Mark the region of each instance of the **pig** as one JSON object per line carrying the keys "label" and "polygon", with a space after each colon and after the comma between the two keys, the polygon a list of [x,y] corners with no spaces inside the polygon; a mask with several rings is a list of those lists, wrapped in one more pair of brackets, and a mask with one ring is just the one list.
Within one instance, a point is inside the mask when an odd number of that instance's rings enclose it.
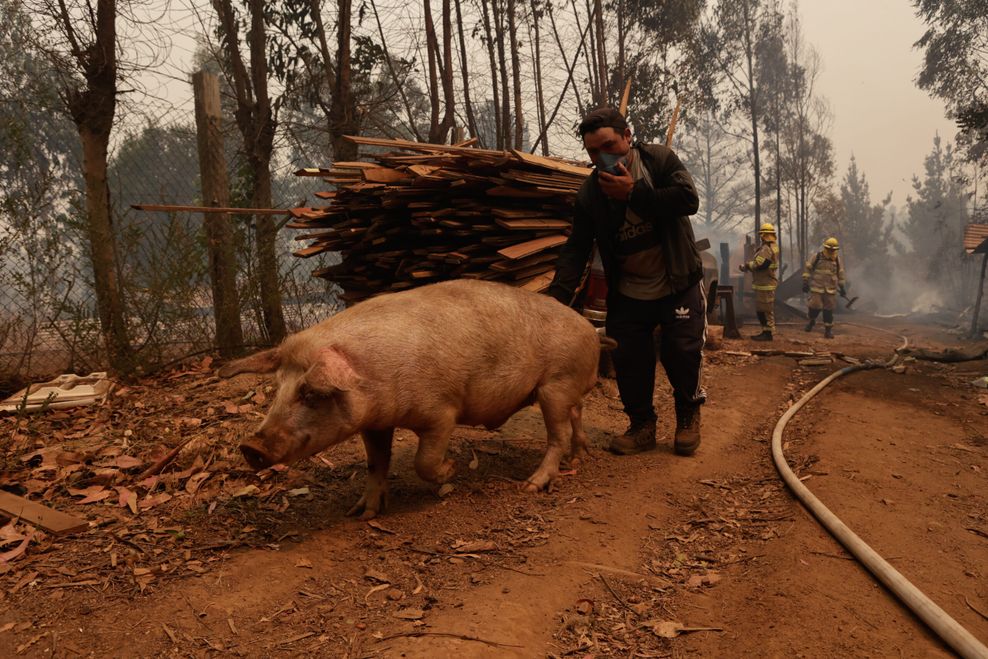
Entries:
{"label": "pig", "polygon": [[582,423],[583,398],[596,382],[601,345],[615,346],[576,311],[547,296],[502,284],[478,280],[453,280],[368,299],[286,339],[278,346],[227,364],[218,371],[222,378],[245,372],[266,373],[276,371],[277,391],[265,419],[253,435],[239,446],[248,464],[257,470],[278,463],[290,464],[361,433],[366,451],[369,471],[364,494],[348,513],[369,520],[386,508],[387,479],[395,428],[411,429],[420,439],[413,463],[422,480],[439,485],[454,476],[454,462],[446,456],[451,435],[458,424],[498,428],[523,407],[539,403],[547,431],[548,447],[540,465],[523,486],[532,492],[548,487],[559,475],[560,462],[568,445],[574,464],[587,455],[587,439]]}

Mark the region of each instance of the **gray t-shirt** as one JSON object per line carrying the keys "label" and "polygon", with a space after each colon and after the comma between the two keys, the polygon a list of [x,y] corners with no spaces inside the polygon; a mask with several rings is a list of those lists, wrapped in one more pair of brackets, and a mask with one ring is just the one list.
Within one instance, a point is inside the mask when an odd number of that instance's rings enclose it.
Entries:
{"label": "gray t-shirt", "polygon": [[[664,256],[658,233],[653,223],[641,218],[624,202],[609,200],[610,210],[615,222],[621,221],[621,225],[615,236],[616,254],[622,271],[618,292],[630,298],[641,300],[655,300],[673,293],[668,279]],[[632,148],[629,169],[635,181],[644,180],[649,187],[653,185],[649,174],[636,150]]]}

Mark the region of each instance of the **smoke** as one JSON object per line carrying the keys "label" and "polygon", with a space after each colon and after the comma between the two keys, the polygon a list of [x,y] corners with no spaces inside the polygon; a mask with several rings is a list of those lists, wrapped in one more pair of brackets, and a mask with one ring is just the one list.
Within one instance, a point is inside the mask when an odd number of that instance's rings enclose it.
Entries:
{"label": "smoke", "polygon": [[965,309],[970,302],[965,303],[966,287],[960,283],[966,278],[957,276],[966,273],[970,264],[960,258],[954,263],[943,267],[956,269],[952,274],[939,269],[932,272],[911,253],[891,256],[887,261],[887,266],[879,271],[865,267],[847,267],[848,297],[859,297],[853,308],[882,315],[899,314],[932,315],[946,314],[957,315]]}

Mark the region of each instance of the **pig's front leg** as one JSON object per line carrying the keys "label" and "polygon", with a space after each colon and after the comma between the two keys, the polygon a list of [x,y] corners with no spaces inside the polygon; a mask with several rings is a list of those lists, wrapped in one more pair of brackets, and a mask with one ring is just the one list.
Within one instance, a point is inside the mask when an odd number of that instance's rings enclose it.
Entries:
{"label": "pig's front leg", "polygon": [[368,475],[363,496],[348,512],[348,516],[359,515],[361,520],[368,520],[373,518],[380,512],[384,510],[387,504],[387,478],[391,457],[394,428],[385,430],[364,431],[362,435],[368,460]]}
{"label": "pig's front leg", "polygon": [[571,405],[561,404],[555,400],[551,392],[539,393],[539,401],[547,431],[547,439],[548,447],[543,460],[538,469],[525,481],[524,490],[528,492],[536,492],[542,489],[548,489],[553,481],[559,476],[559,466],[567,445],[569,445],[572,438],[573,428],[571,417]]}
{"label": "pig's front leg", "polygon": [[455,473],[454,461],[446,458],[450,437],[455,426],[455,412],[450,412],[430,428],[415,432],[419,437],[419,443],[414,462],[416,473],[424,480],[429,483],[442,484],[450,481]]}

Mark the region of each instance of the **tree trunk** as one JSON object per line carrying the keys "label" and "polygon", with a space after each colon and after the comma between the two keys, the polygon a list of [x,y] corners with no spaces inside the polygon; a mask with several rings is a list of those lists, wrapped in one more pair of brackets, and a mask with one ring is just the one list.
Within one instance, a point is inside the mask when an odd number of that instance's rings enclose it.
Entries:
{"label": "tree trunk", "polygon": [[618,56],[618,74],[620,82],[620,89],[623,90],[629,77],[628,73],[625,69],[626,65],[626,57],[625,40],[626,36],[625,15],[625,0],[618,0],[617,7],[617,12]]}
{"label": "tree trunk", "polygon": [[98,0],[94,29],[94,42],[86,48],[79,47],[75,40],[73,26],[67,14],[63,14],[63,23],[60,27],[73,45],[73,55],[86,80],[85,88],[67,88],[67,105],[80,137],[83,155],[83,170],[86,194],[87,232],[93,269],[95,294],[102,335],[111,367],[123,376],[129,376],[135,367],[134,356],[127,334],[124,303],[118,271],[116,248],[107,178],[107,152],[115,113],[117,88],[116,37],[116,6],[114,0]]}
{"label": "tree trunk", "polygon": [[[244,136],[249,155],[248,160],[253,176],[252,203],[254,208],[272,208],[270,163],[276,126],[267,86],[268,82],[267,59],[263,0],[250,0],[251,26],[248,34],[253,88],[256,101],[253,111],[253,132]],[[262,312],[269,341],[273,343],[280,343],[287,334],[282,308],[280,278],[276,248],[277,231],[272,215],[255,216],[258,267]]]}
{"label": "tree trunk", "polygon": [[[234,249],[234,231],[228,214],[204,214],[204,221],[214,312],[216,343],[222,358],[235,357],[242,352],[243,340],[239,303],[236,286],[236,259]],[[218,77],[200,70],[193,76],[202,197],[203,205],[229,207],[229,183],[223,145],[222,116]]]}
{"label": "tree trunk", "polygon": [[115,238],[107,177],[107,153],[109,132],[94,132],[83,124],[79,129],[83,155],[83,164],[86,195],[87,227],[98,312],[104,341],[112,369],[124,375],[130,375],[135,367],[134,358],[126,331],[124,301],[118,274]]}
{"label": "tree trunk", "polygon": [[337,49],[336,72],[330,109],[330,127],[334,160],[343,161],[351,161],[356,159],[358,154],[358,145],[348,140],[343,136],[358,134],[360,131],[355,98],[352,91],[352,65],[351,58],[352,0],[338,0]]}
{"label": "tree trunk", "polygon": [[586,31],[582,26],[576,2],[576,0],[571,0],[575,23],[579,31],[584,34],[589,29],[589,47],[584,48],[584,57],[587,70],[587,79],[591,86],[592,95],[591,102],[595,109],[600,107],[602,104],[599,99],[599,86],[596,79],[595,55],[593,51],[595,47],[595,37],[592,33],[593,17],[588,11]]}
{"label": "tree trunk", "polygon": [[522,108],[520,58],[518,50],[516,4],[516,0],[507,0],[508,22],[511,54],[515,121],[514,149],[522,149],[522,144],[524,124]]}
{"label": "tree trunk", "polygon": [[479,146],[483,147],[485,146],[480,138],[475,116],[472,105],[470,93],[470,84],[468,70],[468,59],[461,8],[461,0],[455,0],[455,6],[457,22],[461,64],[461,69],[463,84],[464,103],[468,126],[471,136],[480,140]]}
{"label": "tree trunk", "polygon": [[[494,22],[501,82],[501,119],[503,142],[499,148],[508,149],[512,143],[511,134],[511,102],[508,84],[507,59],[505,53],[505,32],[503,3],[506,0],[491,0],[491,5]],[[499,1],[503,4],[498,5]]]}
{"label": "tree trunk", "polygon": [[754,70],[754,61],[753,28],[748,0],[742,0],[741,5],[744,22],[744,32],[745,52],[747,71],[750,113],[752,128],[753,158],[755,185],[755,206],[754,231],[756,238],[761,222],[761,176],[760,153],[758,126],[759,111],[758,104],[758,91],[756,84]]}
{"label": "tree trunk", "polygon": [[442,13],[443,44],[442,53],[443,66],[441,71],[444,102],[444,114],[439,127],[439,133],[441,137],[441,142],[445,143],[448,139],[455,122],[454,109],[455,111],[454,75],[452,57],[452,39],[451,0],[443,0]]}
{"label": "tree trunk", "polygon": [[602,4],[601,0],[594,0],[594,9],[598,74],[598,81],[599,79],[601,105],[605,105],[609,104],[609,88],[608,65],[606,53],[605,27],[604,25]]}
{"label": "tree trunk", "polygon": [[[531,0],[531,20],[530,24],[534,29],[534,38],[532,39],[534,47],[533,56],[534,63],[538,122],[540,134],[545,132],[546,122],[546,115],[541,60],[540,18],[537,7],[536,0]],[[548,136],[542,142],[542,152],[544,156],[549,156],[549,149]]]}
{"label": "tree trunk", "polygon": [[493,148],[499,149],[503,148],[503,139],[500,112],[500,98],[497,66],[495,38],[491,25],[491,20],[487,0],[481,0],[484,29],[487,43],[491,73],[493,104],[493,117],[495,125],[495,132]]}
{"label": "tree trunk", "polygon": [[441,143],[439,116],[439,107],[440,103],[439,94],[439,83],[437,69],[436,53],[438,49],[438,43],[431,9],[430,0],[423,0],[425,20],[426,44],[428,67],[428,88],[430,104],[430,120],[429,143]]}

